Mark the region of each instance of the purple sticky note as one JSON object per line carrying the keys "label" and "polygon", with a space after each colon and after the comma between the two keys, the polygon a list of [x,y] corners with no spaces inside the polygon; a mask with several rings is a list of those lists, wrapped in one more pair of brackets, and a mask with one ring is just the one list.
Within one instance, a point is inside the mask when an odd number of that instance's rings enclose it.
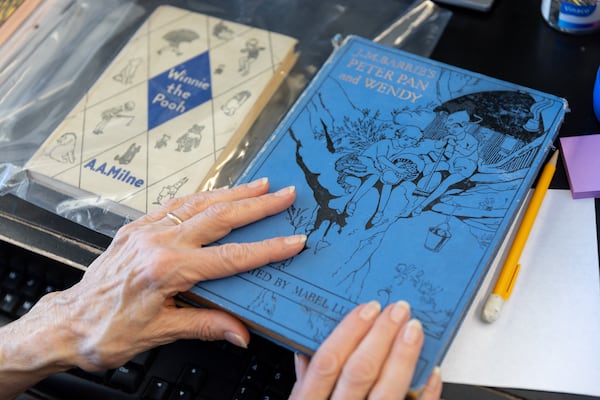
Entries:
{"label": "purple sticky note", "polygon": [[568,137],[564,137],[560,139],[562,150],[562,154],[573,198],[576,199],[581,198],[600,197],[600,133],[593,135],[588,135]]}

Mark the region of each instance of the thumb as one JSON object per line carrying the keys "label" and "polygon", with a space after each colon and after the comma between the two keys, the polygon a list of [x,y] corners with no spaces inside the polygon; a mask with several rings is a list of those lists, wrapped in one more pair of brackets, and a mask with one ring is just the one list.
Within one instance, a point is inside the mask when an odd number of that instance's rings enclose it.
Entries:
{"label": "thumb", "polygon": [[223,311],[218,310],[187,307],[173,309],[169,314],[166,321],[164,319],[163,323],[170,328],[173,337],[177,339],[197,339],[210,341],[221,340],[225,340],[238,347],[247,348],[250,340],[250,335],[248,330],[240,320],[229,314]]}

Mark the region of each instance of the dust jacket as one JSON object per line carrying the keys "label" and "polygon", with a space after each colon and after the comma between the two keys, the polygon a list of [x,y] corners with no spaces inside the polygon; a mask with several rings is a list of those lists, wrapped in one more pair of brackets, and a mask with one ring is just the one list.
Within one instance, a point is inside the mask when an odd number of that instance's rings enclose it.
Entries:
{"label": "dust jacket", "polygon": [[423,386],[433,367],[439,364],[549,152],[568,107],[564,99],[377,44],[362,38],[350,35],[334,52],[247,168],[239,174],[238,183],[269,176],[273,191],[294,184],[298,193],[296,203],[286,211],[230,233],[225,241],[253,241],[273,236],[300,233],[308,234],[307,248],[292,259],[225,279],[200,283],[191,290],[191,297],[237,314],[255,330],[297,351],[313,352],[347,312],[360,303],[378,299],[383,305],[403,299],[410,303],[413,315],[423,323],[426,339],[412,386],[416,390]]}
{"label": "dust jacket", "polygon": [[172,198],[195,192],[224,148],[243,137],[297,59],[296,39],[285,35],[171,6],[160,6],[146,20],[86,94],[28,162],[25,168],[37,181],[77,198],[96,196],[144,213],[153,210]]}

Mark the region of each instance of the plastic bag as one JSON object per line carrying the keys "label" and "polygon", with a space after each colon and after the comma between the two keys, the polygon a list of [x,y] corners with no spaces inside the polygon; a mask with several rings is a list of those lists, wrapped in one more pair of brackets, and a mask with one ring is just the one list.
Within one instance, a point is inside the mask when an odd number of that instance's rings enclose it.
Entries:
{"label": "plastic bag", "polygon": [[117,207],[109,201],[93,195],[75,198],[55,188],[50,188],[35,181],[22,167],[82,97],[139,26],[158,5],[167,4],[293,36],[299,40],[300,56],[295,66],[235,151],[221,164],[205,189],[229,185],[267,137],[332,51],[332,37],[353,34],[373,39],[426,56],[433,50],[450,14],[430,1],[349,0],[341,1],[297,0],[262,0],[154,1],[108,0],[98,2],[83,0],[45,0],[30,18],[0,49],[0,196],[9,193],[106,235],[113,236],[122,225],[140,216],[138,211]]}

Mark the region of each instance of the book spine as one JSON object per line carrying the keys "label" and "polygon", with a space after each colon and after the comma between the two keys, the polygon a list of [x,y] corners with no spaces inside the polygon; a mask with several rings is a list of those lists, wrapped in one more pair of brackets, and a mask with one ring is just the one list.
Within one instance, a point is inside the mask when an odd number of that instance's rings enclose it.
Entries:
{"label": "book spine", "polygon": [[[332,40],[333,45],[333,49],[328,58],[320,69],[300,95],[293,105],[287,112],[273,134],[269,136],[258,152],[252,158],[252,159],[240,174],[238,178],[234,180],[234,184],[238,184],[246,182],[249,175],[256,165],[262,158],[264,152],[268,150],[273,142],[279,140],[280,136],[285,134],[285,128],[289,125],[289,121],[297,112],[298,108],[303,106],[306,98],[312,95],[312,91],[329,71],[335,59],[335,56],[340,46],[340,37],[336,35]],[[344,40],[348,40],[353,36],[347,36]]]}

